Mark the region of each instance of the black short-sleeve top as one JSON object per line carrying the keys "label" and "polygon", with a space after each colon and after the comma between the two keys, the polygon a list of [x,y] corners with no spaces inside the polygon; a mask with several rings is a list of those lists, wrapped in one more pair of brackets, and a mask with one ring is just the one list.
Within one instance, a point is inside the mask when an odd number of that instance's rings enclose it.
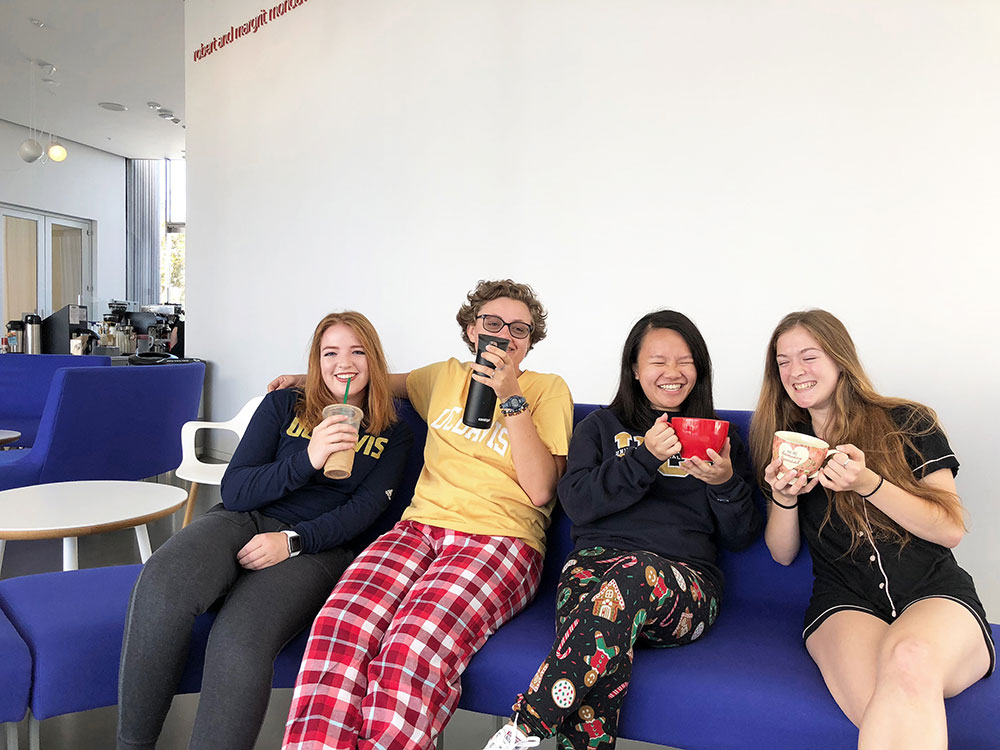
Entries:
{"label": "black short-sleeve top", "polygon": [[[822,486],[818,485],[799,502],[800,527],[810,549],[816,580],[841,585],[893,614],[918,595],[924,594],[931,580],[948,580],[962,586],[972,586],[971,578],[958,566],[950,549],[911,534],[909,542],[903,546],[894,541],[867,538],[866,532],[861,532],[860,544],[849,554],[852,533],[834,509],[827,524],[822,526],[827,507],[832,501]],[[906,459],[915,476],[921,478],[941,469],[949,469],[957,475],[959,463],[942,430],[926,421],[916,429],[924,434],[910,435],[917,451],[906,448]],[[908,411],[899,409],[892,412],[893,419],[899,427],[905,423]],[[799,424],[797,430],[813,435],[811,425]],[[867,450],[877,450],[878,446],[869,446]]]}

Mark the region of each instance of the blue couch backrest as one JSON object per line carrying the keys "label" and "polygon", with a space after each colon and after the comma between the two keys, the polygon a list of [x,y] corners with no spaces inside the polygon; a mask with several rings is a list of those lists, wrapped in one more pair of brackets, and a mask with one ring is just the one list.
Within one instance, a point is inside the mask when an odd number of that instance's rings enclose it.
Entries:
{"label": "blue couch backrest", "polygon": [[[740,553],[720,549],[719,563],[726,578],[725,601],[728,608],[734,609],[746,604],[758,608],[762,602],[778,607],[804,612],[811,592],[812,580],[811,560],[808,551],[804,547],[793,565],[783,568],[773,561],[762,538]],[[389,509],[359,543],[367,544],[394,524],[410,502],[415,484],[423,464],[422,459],[427,427],[408,402],[402,401],[399,410],[400,415],[410,426],[414,434],[414,445],[400,486],[394,493]],[[539,596],[553,595],[563,562],[572,549],[569,520],[558,505],[552,511],[552,520],[547,536],[547,551]],[[718,410],[719,417],[733,424],[747,444],[752,411],[733,410]],[[574,409],[574,426],[600,406],[595,404],[575,404]],[[766,513],[764,497],[756,490],[755,499],[762,513]]]}
{"label": "blue couch backrest", "polygon": [[22,447],[31,447],[35,439],[52,380],[57,370],[66,367],[81,367],[110,366],[111,358],[103,356],[10,354],[0,357],[0,429],[16,430],[22,434],[21,438],[12,445]]}
{"label": "blue couch backrest", "polygon": [[203,362],[137,367],[63,368],[55,373],[34,446],[21,457],[0,466],[0,489],[36,484],[77,480],[138,480],[173,470],[181,461],[181,425],[197,417],[205,370]]}

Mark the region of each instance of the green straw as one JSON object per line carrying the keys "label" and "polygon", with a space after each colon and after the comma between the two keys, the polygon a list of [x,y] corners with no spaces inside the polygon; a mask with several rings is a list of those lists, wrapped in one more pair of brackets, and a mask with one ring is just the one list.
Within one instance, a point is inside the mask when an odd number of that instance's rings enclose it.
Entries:
{"label": "green straw", "polygon": [[351,383],[351,376],[349,376],[346,383],[344,400],[344,404],[346,404],[348,399],[348,395]]}

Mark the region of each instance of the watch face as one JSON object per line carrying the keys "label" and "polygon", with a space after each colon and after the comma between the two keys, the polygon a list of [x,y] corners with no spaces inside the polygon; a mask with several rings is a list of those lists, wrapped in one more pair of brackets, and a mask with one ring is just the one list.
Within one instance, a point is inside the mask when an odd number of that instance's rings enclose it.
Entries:
{"label": "watch face", "polygon": [[288,535],[288,545],[290,554],[297,553],[301,551],[301,545],[302,547],[301,538],[296,534],[294,535]]}

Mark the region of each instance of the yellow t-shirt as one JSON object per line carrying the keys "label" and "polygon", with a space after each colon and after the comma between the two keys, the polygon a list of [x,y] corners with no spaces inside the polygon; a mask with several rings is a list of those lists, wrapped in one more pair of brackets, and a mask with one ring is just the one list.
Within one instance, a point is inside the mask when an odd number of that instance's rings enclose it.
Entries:
{"label": "yellow t-shirt", "polygon": [[[401,519],[469,533],[520,538],[544,555],[545,536],[552,505],[535,507],[517,481],[506,427],[498,405],[495,409],[493,423],[489,429],[469,428],[461,422],[469,387],[471,364],[451,359],[410,372],[406,382],[409,398],[415,410],[427,422],[428,428],[423,467],[410,504]],[[553,455],[566,457],[572,428],[573,406],[569,388],[560,376],[524,371],[518,379],[540,439]]]}

